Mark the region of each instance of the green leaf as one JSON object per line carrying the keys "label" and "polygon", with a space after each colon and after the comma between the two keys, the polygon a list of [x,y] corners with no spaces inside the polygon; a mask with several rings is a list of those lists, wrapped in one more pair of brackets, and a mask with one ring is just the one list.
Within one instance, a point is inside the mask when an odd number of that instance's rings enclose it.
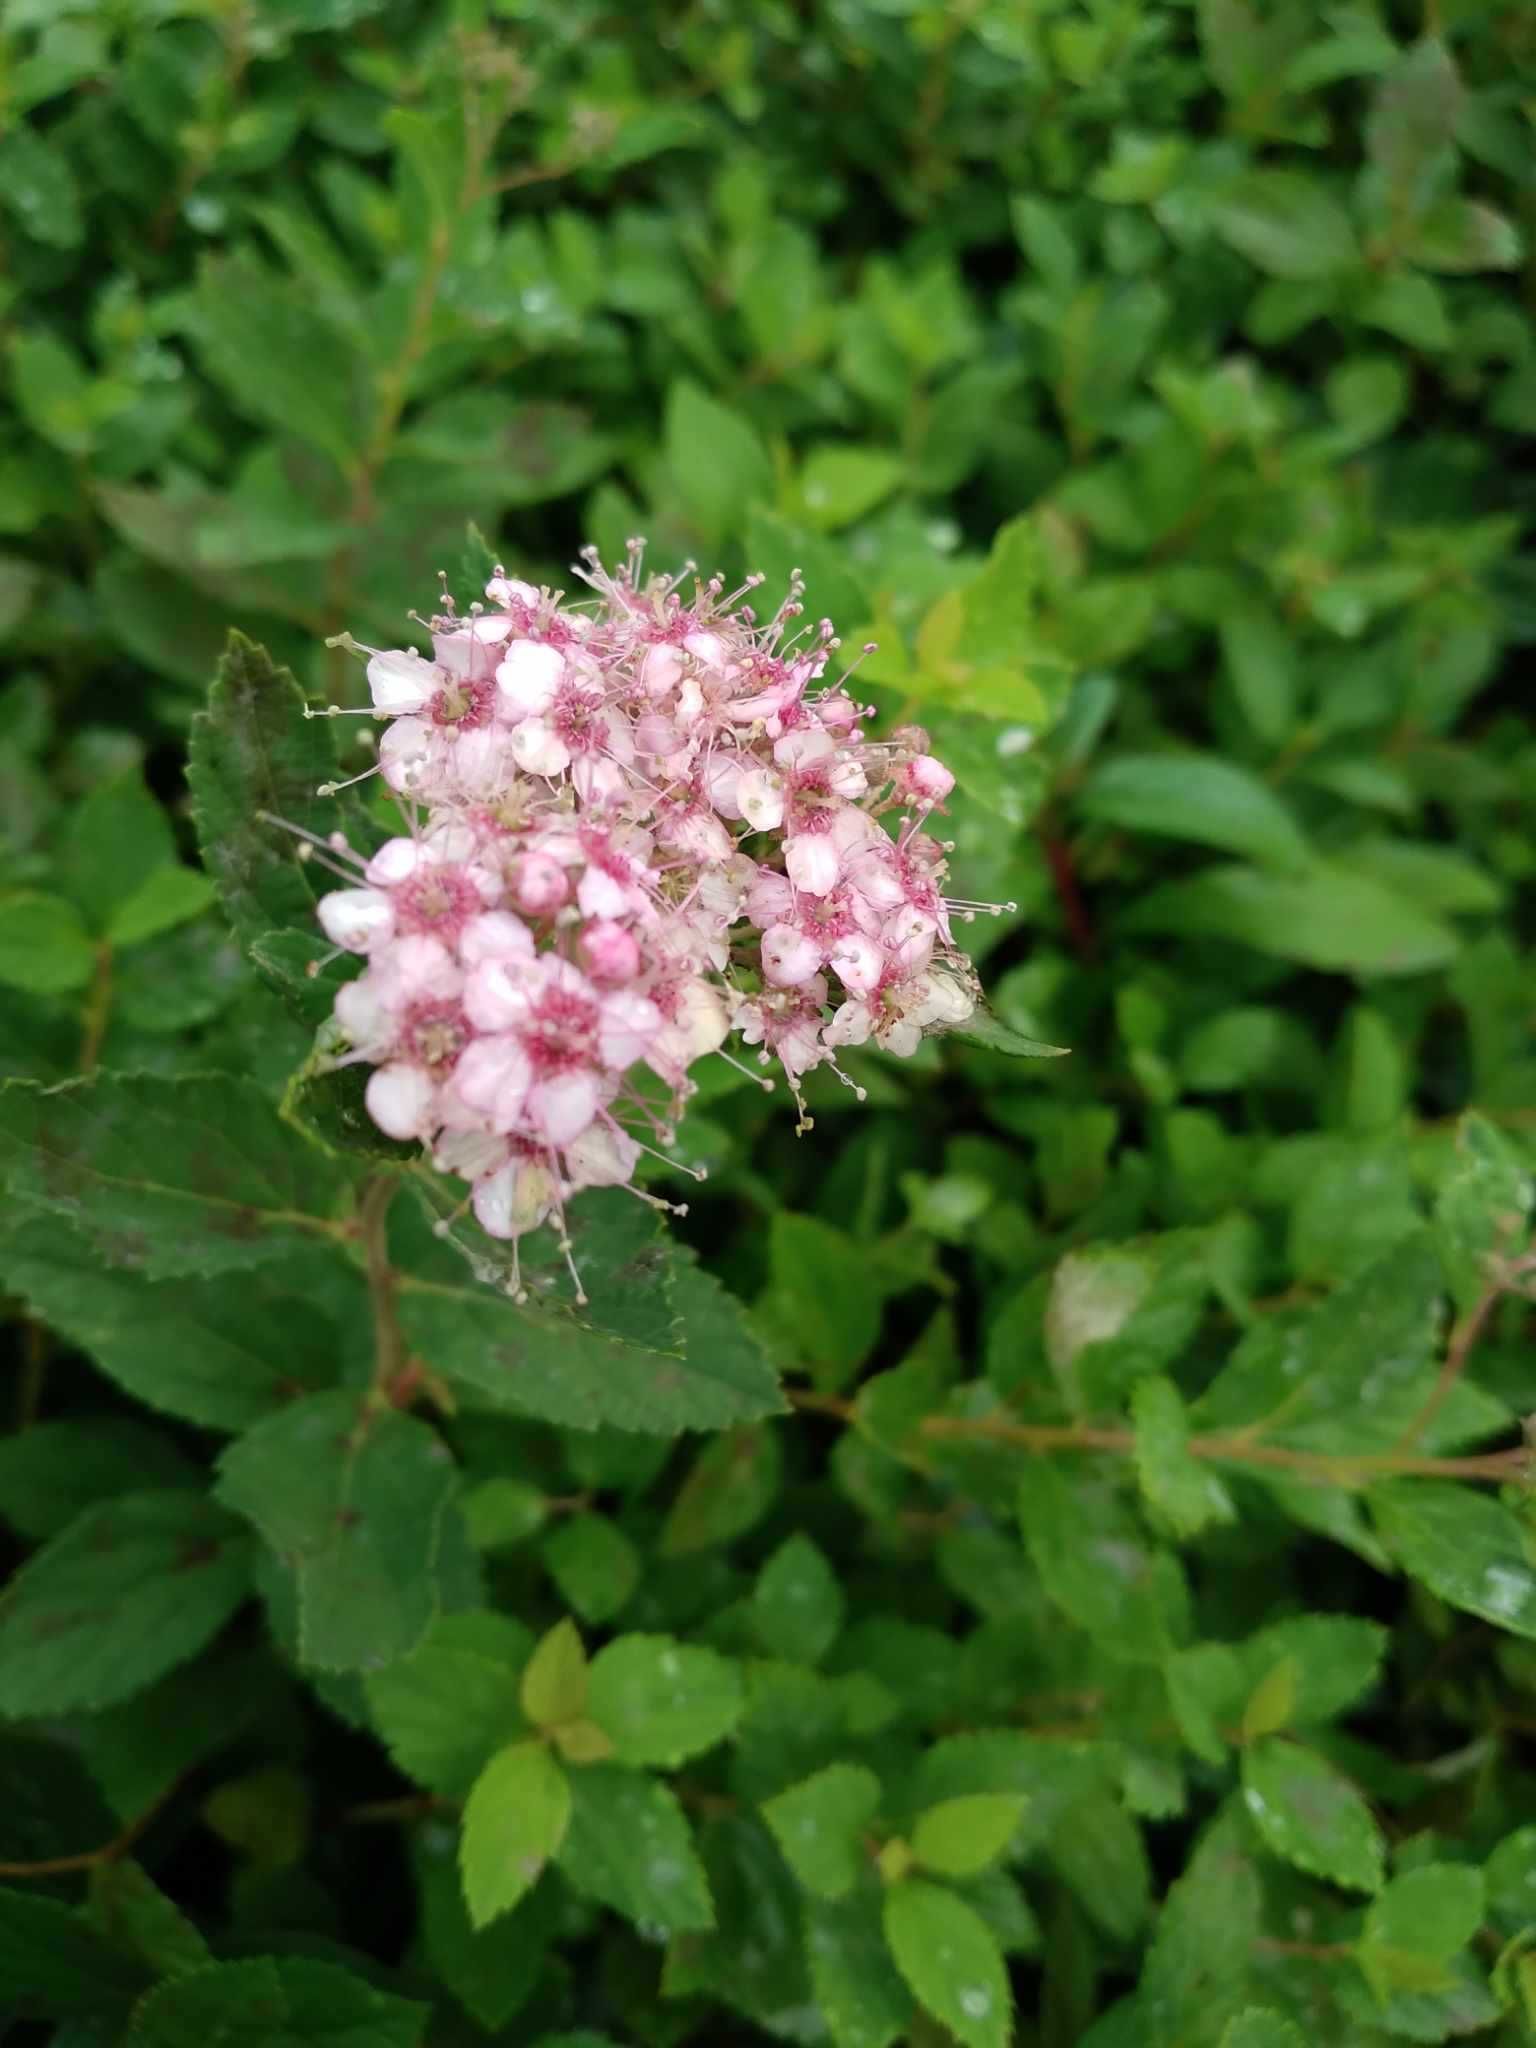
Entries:
{"label": "green leaf", "polygon": [[555,1625],[541,1639],[529,1659],[521,1682],[520,1701],[523,1711],[534,1725],[550,1729],[575,1720],[586,1712],[590,1685],[590,1669],[584,1644],[573,1622],[567,1619]]}
{"label": "green leaf", "polygon": [[197,1486],[200,1476],[162,1432],[134,1418],[95,1414],[34,1423],[0,1439],[0,1516],[29,1541],[38,1542],[58,1534],[84,1509],[121,1493],[154,1487]]}
{"label": "green leaf", "polygon": [[125,948],[138,945],[199,915],[214,900],[214,885],[204,873],[178,865],[171,865],[155,870],[113,913],[105,935],[113,945]]}
{"label": "green leaf", "polygon": [[327,1249],[301,1247],[294,1256],[245,1272],[155,1281],[103,1266],[88,1241],[52,1218],[35,1218],[0,1240],[0,1278],[57,1332],[91,1356],[106,1374],[141,1403],[212,1429],[239,1430],[286,1405],[292,1398],[333,1381],[349,1350],[349,1330],[364,1328],[367,1290],[355,1266]]}
{"label": "green leaf", "polygon": [[1222,2034],[1219,2048],[1307,2048],[1305,2037],[1288,2019],[1269,2011],[1251,2009],[1234,2017]]}
{"label": "green leaf", "polygon": [[1396,1481],[1371,1490],[1371,1514],[1384,1543],[1403,1568],[1446,1602],[1518,1635],[1536,1639],[1536,1567],[1527,1530],[1518,1516],[1499,1500],[1468,1487],[1437,1481]]}
{"label": "green leaf", "polygon": [[176,864],[176,847],[166,814],[150,795],[137,769],[99,784],[73,811],[60,855],[60,875],[65,888],[96,929],[107,931],[122,910],[154,876]]}
{"label": "green leaf", "polygon": [[285,278],[247,254],[205,260],[186,312],[193,344],[208,373],[245,415],[309,442],[346,472],[363,447],[360,362],[346,340],[326,319],[315,294],[296,279]]}
{"label": "green leaf", "polygon": [[116,1946],[141,1959],[155,1975],[175,1977],[212,1961],[206,1941],[192,1923],[133,1859],[121,1857],[96,1865],[89,1875],[90,1909],[96,1924]]}
{"label": "green leaf", "polygon": [[680,1804],[667,1788],[643,1774],[614,1764],[597,1764],[577,1772],[573,1779],[570,1825],[558,1857],[560,1869],[577,1892],[606,1905],[642,1927],[674,1932],[713,1927],[715,1917],[707,1879]]}
{"label": "green leaf", "polygon": [[808,1898],[805,1908],[806,1951],[816,2000],[836,2048],[891,2048],[891,2044],[908,2036],[913,2018],[912,1996],[892,1962],[882,1929],[878,1899],[868,1890],[837,1903]]}
{"label": "green leaf", "polygon": [[379,1670],[419,1645],[439,1608],[437,1561],[444,1514],[458,1482],[449,1452],[433,1430],[413,1417],[372,1404],[366,1395],[339,1390],[308,1396],[257,1425],[226,1450],[220,1462],[219,1497],[248,1518],[297,1574],[301,1660],[327,1670]]}
{"label": "green leaf", "polygon": [[460,1859],[464,1895],[472,1925],[479,1930],[514,1907],[535,1882],[565,1840],[572,1810],[572,1788],[563,1769],[540,1740],[511,1744],[492,1758],[476,1779],[465,1804]]}
{"label": "green leaf", "polygon": [[772,471],[758,434],[744,419],[687,379],[673,385],[668,395],[664,432],[667,463],[690,519],[710,541],[719,541],[738,528],[752,502],[772,498]]}
{"label": "green leaf", "polygon": [[826,1900],[845,1897],[869,1868],[870,1856],[863,1837],[881,1802],[881,1787],[877,1776],[865,1766],[839,1761],[762,1803],[762,1814],[797,1879],[810,1892]]}
{"label": "green leaf", "polygon": [[[316,1024],[329,1014],[337,978],[312,977],[304,970],[329,949],[315,919],[315,904],[335,883],[321,866],[298,859],[299,840],[283,826],[291,825],[322,839],[340,829],[364,852],[378,836],[351,795],[319,797],[318,788],[337,779],[333,720],[304,718],[305,698],[288,670],[275,666],[266,650],[240,634],[232,632],[210,692],[208,709],[192,720],[188,774],[202,859],[236,935],[266,977],[307,1022]],[[253,949],[254,943],[273,933],[293,940],[289,950]]]}
{"label": "green leaf", "polygon": [[1053,1045],[1020,1034],[983,1009],[977,1009],[964,1024],[944,1034],[951,1040],[1015,1058],[1053,1058],[1067,1056],[1071,1048]]}
{"label": "green leaf", "polygon": [[1254,734],[1270,747],[1279,747],[1290,735],[1295,722],[1298,685],[1296,656],[1292,639],[1270,609],[1252,603],[1226,611],[1220,623],[1223,658],[1240,708]]}
{"label": "green leaf", "polygon": [[883,448],[842,443],[825,443],[808,450],[799,478],[800,495],[808,521],[820,531],[836,531],[861,519],[901,484],[906,468],[900,457]]}
{"label": "green leaf", "polygon": [[1264,782],[1236,764],[1215,756],[1130,754],[1116,756],[1093,774],[1075,799],[1079,810],[1090,819],[1126,830],[1198,843],[1245,855],[1291,874],[1306,868],[1311,857],[1307,842],[1290,813]]}
{"label": "green leaf", "polygon": [[0,1607],[0,1714],[19,1718],[103,1708],[142,1690],[207,1644],[249,1593],[249,1545],[238,1525],[211,1502],[189,1490],[127,1493],[89,1509],[29,1561],[11,1581]]}
{"label": "green leaf", "polygon": [[556,1932],[557,1901],[553,1886],[539,1885],[519,1902],[510,1918],[505,1916],[478,1930],[470,1920],[458,1867],[457,1842],[452,1830],[436,1827],[417,1830],[413,1846],[418,1899],[420,1939],[430,1966],[457,2002],[489,2033],[501,2028],[528,2002],[546,1968],[550,1940]]}
{"label": "green leaf", "polygon": [[681,1557],[730,1543],[760,1520],[777,1495],[782,1459],[778,1433],[760,1427],[733,1431],[709,1444],[696,1457],[670,1505],[659,1542],[663,1557]]}
{"label": "green leaf", "polygon": [[974,1794],[955,1797],[924,1809],[918,1816],[909,1841],[916,1863],[936,1875],[960,1878],[977,1874],[998,1860],[1008,1848],[1027,1802],[1021,1796],[1005,1794]]}
{"label": "green leaf", "polygon": [[1266,1844],[1277,1854],[1309,1873],[1353,1890],[1377,1892],[1383,1882],[1384,1839],[1367,1805],[1353,1784],[1313,1750],[1280,1737],[1267,1737],[1246,1750],[1243,1760],[1243,1793],[1245,1805]]}
{"label": "green leaf", "polygon": [[[687,1335],[687,1356],[630,1343],[551,1310],[520,1306],[482,1286],[406,1275],[398,1308],[408,1343],[446,1377],[489,1397],[495,1406],[586,1430],[605,1424],[665,1436],[687,1429],[714,1429],[781,1410],[782,1399],[773,1365],[743,1322],[739,1306],[713,1278],[686,1261],[669,1269],[669,1298]],[[605,1290],[621,1301],[634,1284],[621,1270],[605,1277]],[[654,1287],[655,1258],[646,1252],[635,1269],[640,1288]],[[587,1273],[579,1234],[575,1256]]]}
{"label": "green leaf", "polygon": [[1506,1933],[1516,1933],[1530,1923],[1536,1902],[1536,1824],[1527,1824],[1506,1835],[1488,1858],[1484,1871],[1488,1915],[1493,1924]]}
{"label": "green leaf", "polygon": [[840,1632],[845,1611],[842,1590],[826,1556],[808,1536],[798,1531],[777,1549],[760,1571],[752,1596],[752,1624],[760,1644],[769,1654],[797,1663],[818,1664]]}
{"label": "green leaf", "polygon": [[75,907],[65,899],[39,891],[20,891],[0,897],[0,983],[38,995],[62,995],[87,986],[96,970],[96,948]]}
{"label": "green leaf", "polygon": [[1231,1497],[1217,1474],[1189,1452],[1190,1421],[1182,1398],[1172,1381],[1158,1375],[1139,1379],[1132,1392],[1132,1410],[1135,1432],[1134,1456],[1139,1483],[1150,1508],[1180,1537],[1193,1536],[1209,1525],[1236,1519]]}
{"label": "green leaf", "polygon": [[883,1924],[893,1958],[919,2003],[968,2048],[1004,2048],[1011,2035],[1012,1997],[1002,1953],[990,1929],[973,1908],[947,1888],[909,1877],[887,1891]]}
{"label": "green leaf", "polygon": [[1019,1485],[1019,1513],[1026,1544],[1049,1598],[1109,1656],[1131,1662],[1158,1662],[1173,1645],[1182,1618],[1186,1597],[1177,1564],[1169,1554],[1149,1547],[1136,1531],[1132,1519],[1117,1498],[1072,1483],[1056,1466],[1039,1460]]}
{"label": "green leaf", "polygon": [[1225,939],[1263,953],[1325,970],[1372,976],[1418,974],[1449,963],[1460,949],[1457,934],[1444,920],[1370,878],[1340,866],[1318,862],[1306,876],[1293,878],[1242,866],[1216,866],[1187,881],[1167,883],[1153,889],[1126,917],[1125,931]]}
{"label": "green leaf", "polygon": [[877,1293],[869,1286],[848,1284],[859,1264],[859,1254],[853,1240],[835,1226],[813,1216],[777,1211],[770,1223],[769,1258],[773,1287],[787,1315],[789,1329],[800,1356],[817,1371],[818,1382],[831,1386],[843,1385],[867,1355],[879,1332],[881,1305]]}
{"label": "green leaf", "polygon": [[1369,1907],[1355,1954],[1368,1980],[1384,2001],[1396,1990],[1450,1990],[1456,1982],[1447,1965],[1478,1934],[1485,1914],[1483,1873],[1467,1864],[1429,1863],[1395,1876]]}
{"label": "green leaf", "polygon": [[143,1963],[114,1947],[79,1913],[56,1898],[5,1887],[0,1889],[0,1998],[8,2017],[23,2020],[98,2015],[118,2016],[149,1980],[150,1972]]}
{"label": "green leaf", "polygon": [[1506,216],[1479,201],[1455,195],[1442,200],[1421,217],[1404,241],[1404,253],[1413,261],[1432,271],[1455,275],[1494,270],[1515,270],[1522,262],[1524,245],[1519,229]]}
{"label": "green leaf", "polygon": [[134,2009],[130,2037],[135,2048],[265,2048],[300,2048],[309,2042],[323,2048],[420,2048],[430,2008],[377,1990],[361,1978],[335,1965],[293,1955],[216,1963],[167,1981],[145,1995]]}
{"label": "green leaf", "polygon": [[611,1740],[620,1763],[672,1768],[723,1740],[739,1721],[744,1704],[740,1677],[734,1663],[710,1650],[683,1645],[664,1635],[624,1635],[601,1650],[592,1662],[586,1709]]}
{"label": "green leaf", "polygon": [[105,1264],[130,1268],[148,1279],[216,1273],[257,1264],[293,1251],[302,1234],[324,1231],[339,1204],[341,1171],[282,1123],[258,1086],[234,1077],[101,1075],[53,1089],[13,1081],[0,1090],[0,1164],[15,1195],[67,1219]]}
{"label": "green leaf", "polygon": [[30,127],[17,126],[0,139],[0,201],[32,240],[59,250],[79,247],[85,231],[81,197],[70,154]]}
{"label": "green leaf", "polygon": [[1202,1835],[1183,1873],[1168,1890],[1147,1955],[1138,1996],[1136,2048],[1181,2048],[1190,2041],[1215,2038],[1215,2028],[1247,2007],[1252,1952],[1260,1933],[1262,1890],[1239,1817],[1230,1805]]}
{"label": "green leaf", "polygon": [[371,1720],[400,1771],[431,1791],[448,1799],[462,1799],[490,1757],[523,1727],[518,1685],[533,1644],[527,1630],[507,1616],[478,1613],[439,1616],[417,1649],[364,1681]]}
{"label": "green leaf", "polygon": [[1261,269],[1274,276],[1296,280],[1324,280],[1356,268],[1360,255],[1348,216],[1316,176],[1280,169],[1256,168],[1243,173],[1219,193],[1211,209],[1212,224],[1225,241]]}
{"label": "green leaf", "polygon": [[1488,1285],[1498,1261],[1516,1254],[1527,1241],[1536,1193],[1536,1182],[1497,1127],[1474,1113],[1463,1118],[1458,1129],[1454,1171],[1439,1185],[1435,1209],[1436,1235],[1459,1306],[1468,1310]]}
{"label": "green leaf", "polygon": [[1087,1789],[1064,1805],[1050,1830],[1049,1849],[1052,1862],[1069,1883],[1094,1922],[1116,1941],[1131,1942],[1148,1919],[1152,1895],[1152,1874],[1140,1826],[1127,1810],[1123,1797],[1100,1784]]}
{"label": "green leaf", "polygon": [[634,1544],[618,1525],[602,1514],[582,1513],[561,1521],[547,1536],[541,1548],[542,1558],[567,1604],[585,1621],[595,1624],[607,1623],[625,1607],[641,1581],[642,1561]]}

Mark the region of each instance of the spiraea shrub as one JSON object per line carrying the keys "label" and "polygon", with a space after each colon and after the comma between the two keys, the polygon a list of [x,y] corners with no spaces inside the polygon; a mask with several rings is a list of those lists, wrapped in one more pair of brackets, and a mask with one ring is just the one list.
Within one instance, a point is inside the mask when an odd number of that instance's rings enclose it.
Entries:
{"label": "spiraea shrub", "polygon": [[0,2033],[18,2048],[716,2048],[1352,2048],[1536,2041],[1536,1513],[1530,1440],[1536,1177],[1536,739],[1531,730],[1536,32],[1522,7],[1184,0],[829,0],[618,9],[575,0],[11,0],[0,12],[0,1284],[5,1310],[0,1467]]}

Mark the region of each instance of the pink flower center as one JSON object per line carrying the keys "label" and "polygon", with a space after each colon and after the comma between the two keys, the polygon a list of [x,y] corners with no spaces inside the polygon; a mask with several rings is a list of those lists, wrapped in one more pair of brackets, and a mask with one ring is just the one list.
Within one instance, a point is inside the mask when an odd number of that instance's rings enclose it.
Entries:
{"label": "pink flower center", "polygon": [[596,1064],[597,1007],[591,1000],[574,991],[555,987],[541,996],[530,1019],[518,1035],[534,1069],[543,1078]]}
{"label": "pink flower center", "polygon": [[436,693],[431,703],[431,715],[435,725],[468,731],[480,728],[490,721],[495,695],[494,681],[489,678],[477,680],[454,678]]}
{"label": "pink flower center", "polygon": [[484,907],[479,893],[461,868],[443,865],[426,867],[401,885],[392,895],[397,930],[403,933],[416,933],[448,938],[455,937],[464,924]]}
{"label": "pink flower center", "polygon": [[411,1006],[405,1014],[400,1035],[401,1050],[410,1061],[439,1074],[451,1067],[471,1036],[470,1027],[459,1005],[455,1001],[429,1000]]}

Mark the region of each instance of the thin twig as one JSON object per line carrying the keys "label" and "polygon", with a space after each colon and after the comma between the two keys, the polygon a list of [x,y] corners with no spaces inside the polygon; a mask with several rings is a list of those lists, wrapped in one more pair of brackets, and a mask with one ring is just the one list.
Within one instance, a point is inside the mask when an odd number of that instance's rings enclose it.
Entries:
{"label": "thin twig", "polygon": [[1529,1253],[1513,1261],[1495,1261],[1481,1293],[1453,1328],[1442,1369],[1430,1393],[1399,1439],[1398,1448],[1406,1452],[1419,1443],[1452,1393],[1499,1302],[1521,1278],[1536,1269],[1536,1254]]}
{"label": "thin twig", "polygon": [[123,1857],[146,1830],[182,1782],[179,1776],[143,1811],[131,1821],[110,1841],[92,1850],[37,1861],[0,1863],[0,1879],[42,1878],[85,1871],[113,1863]]}

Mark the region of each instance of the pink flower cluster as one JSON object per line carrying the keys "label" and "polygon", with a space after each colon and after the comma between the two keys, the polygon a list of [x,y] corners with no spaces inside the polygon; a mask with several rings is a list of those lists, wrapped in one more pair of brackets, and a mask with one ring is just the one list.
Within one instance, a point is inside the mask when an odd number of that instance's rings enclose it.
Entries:
{"label": "pink flower cluster", "polygon": [[470,1183],[473,1212],[490,1235],[514,1241],[553,1216],[564,1240],[564,1200],[580,1188],[628,1184],[642,1151],[670,1143],[696,1061],[720,1052],[731,1032],[783,1069],[798,1102],[801,1076],[855,1045],[910,1055],[925,1034],[963,1023],[975,1006],[974,974],[952,942],[951,918],[975,910],[942,894],[947,847],[922,829],[954,784],[916,726],[872,741],[843,679],[822,681],[837,643],[829,622],[798,627],[799,588],[763,623],[746,601],[761,577],[726,596],[721,583],[641,577],[641,544],[633,542],[626,565],[610,574],[591,550],[580,573],[596,595],[578,604],[496,572],[481,604],[431,620],[432,654],[372,651],[366,669],[374,716],[386,720],[376,767],[399,801],[405,829],[365,859],[337,835],[318,851],[350,884],[320,899],[319,920],[336,948],[363,956],[366,970],[337,993],[332,1031],[336,1059],[368,1062],[367,1108],[386,1134],[425,1143],[436,1166]]}

